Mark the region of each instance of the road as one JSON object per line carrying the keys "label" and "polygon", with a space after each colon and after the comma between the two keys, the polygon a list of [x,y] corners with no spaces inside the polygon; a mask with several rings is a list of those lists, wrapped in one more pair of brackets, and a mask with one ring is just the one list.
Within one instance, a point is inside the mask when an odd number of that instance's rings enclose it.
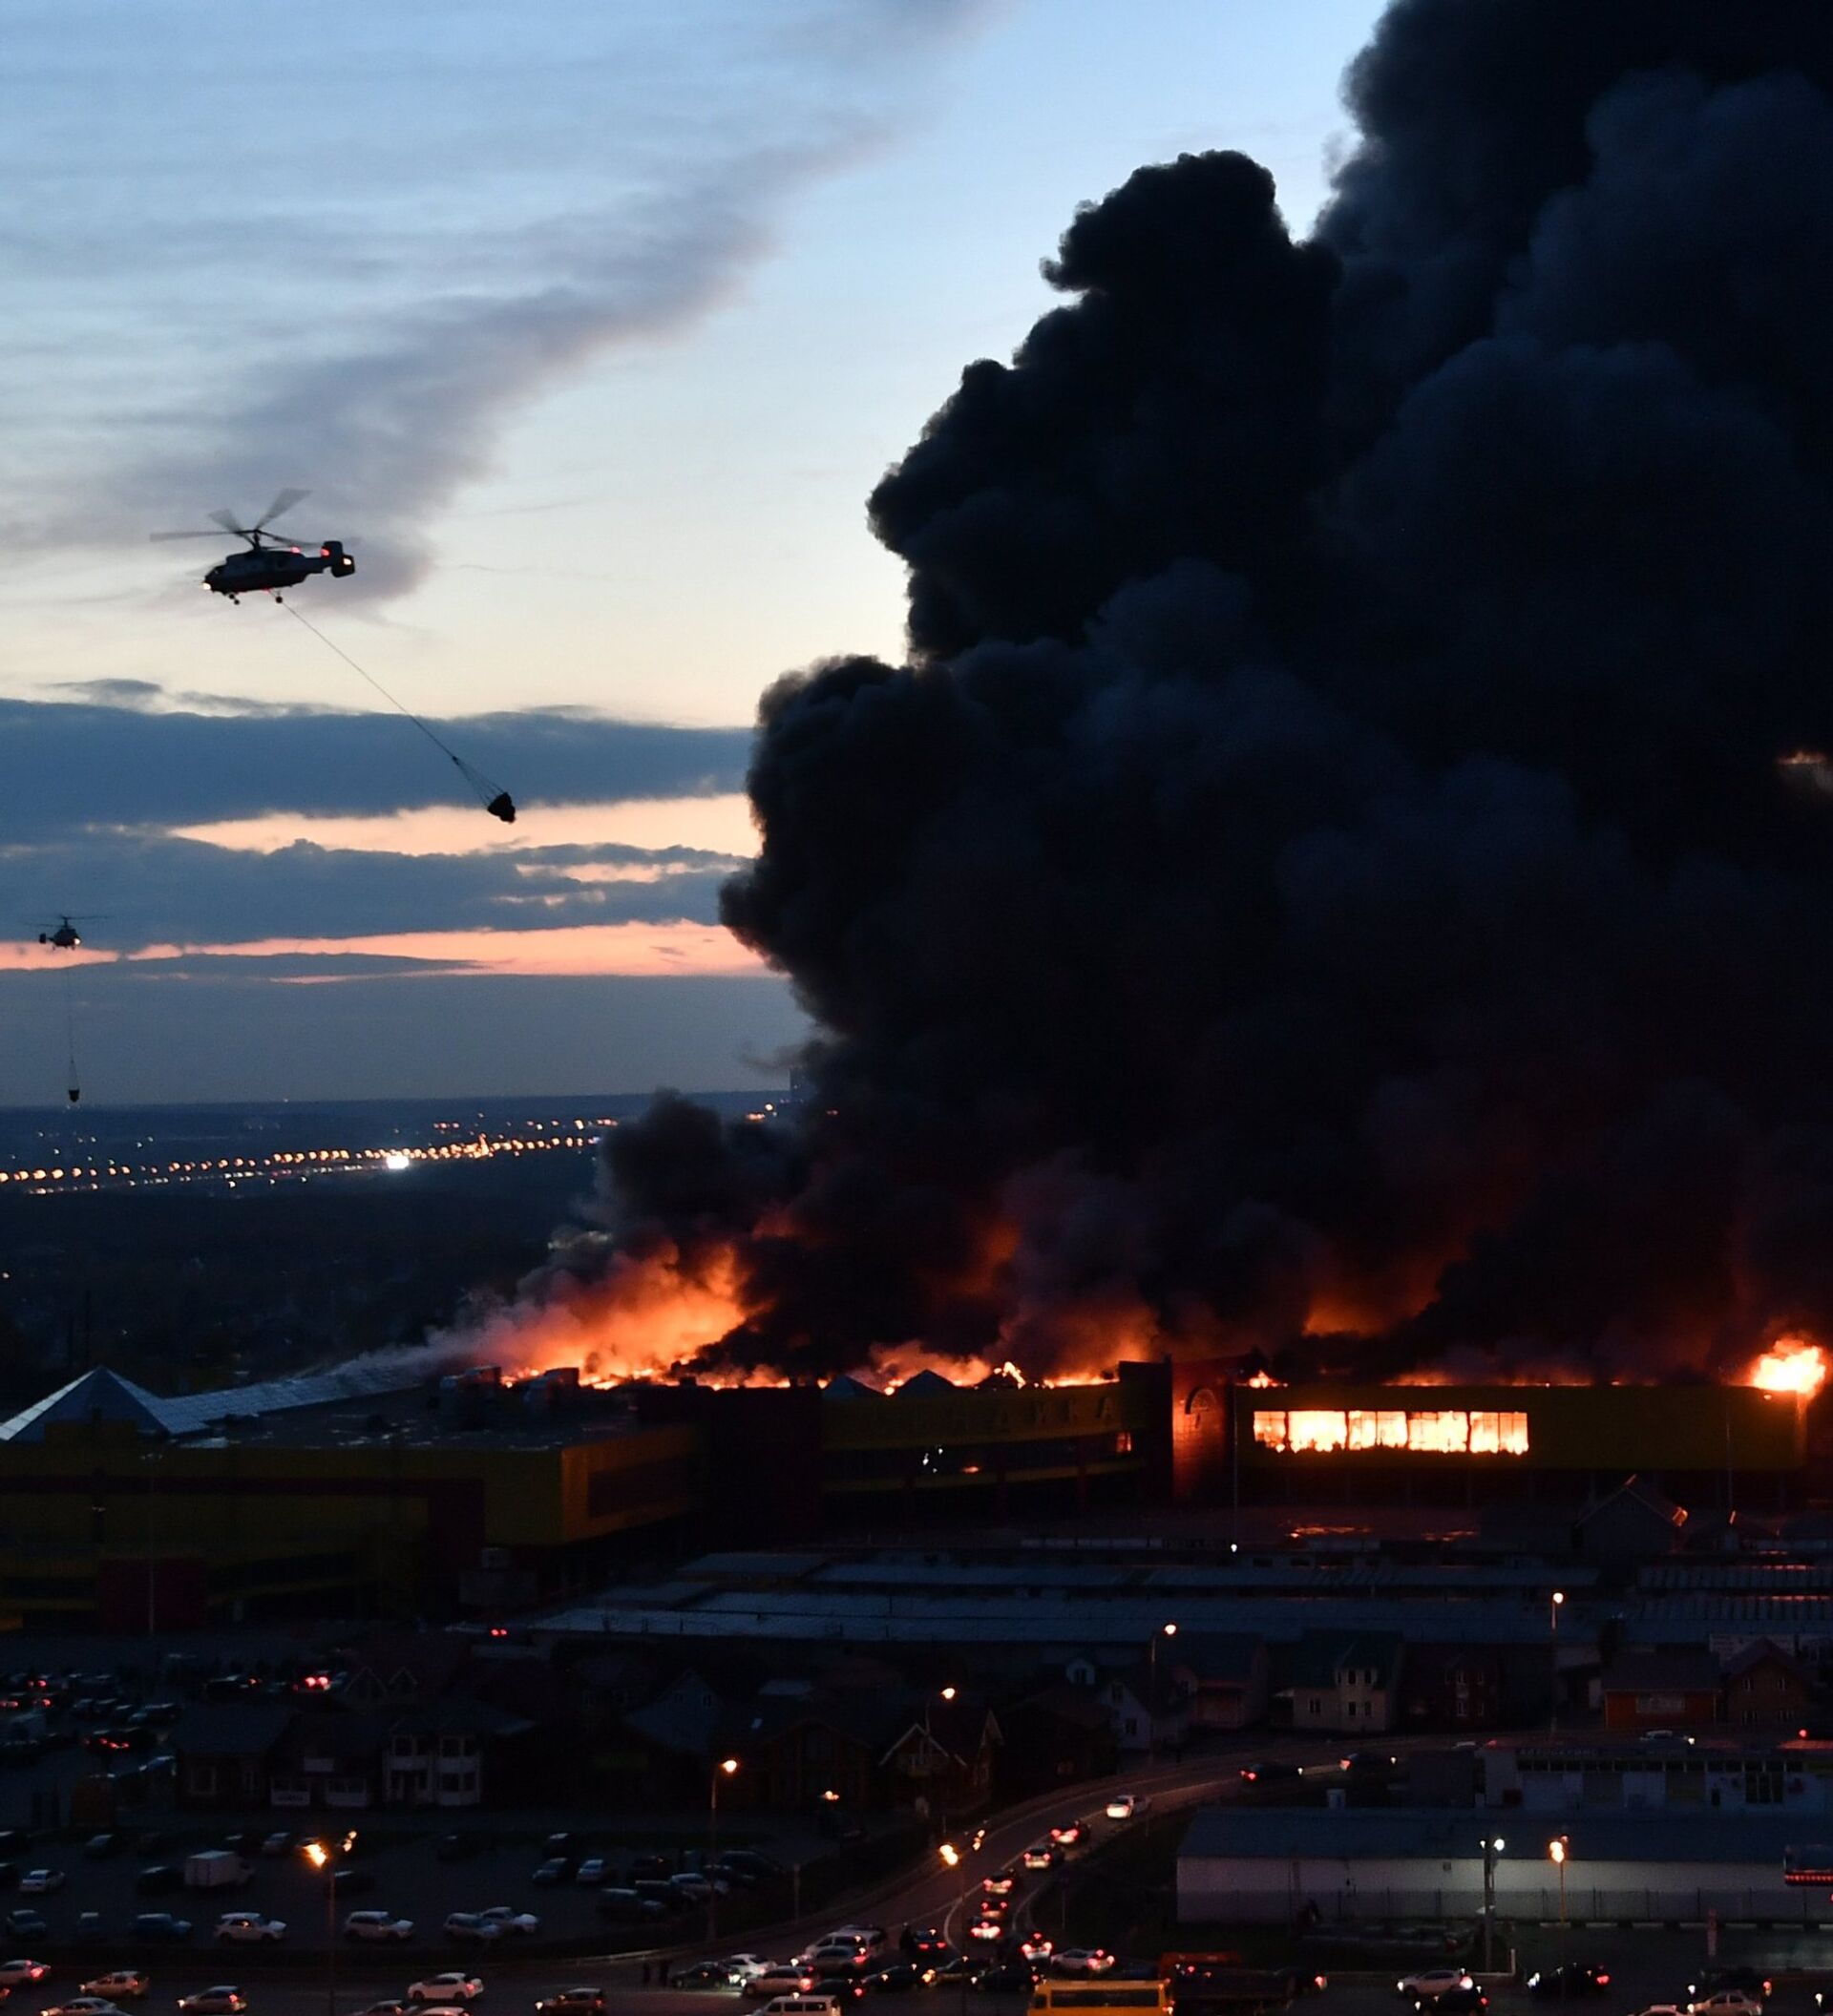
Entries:
{"label": "road", "polygon": [[[1143,1802],[1142,1821],[1240,1793],[1240,1766],[1250,1756],[1333,1770],[1340,1754],[1330,1738],[1267,1735],[1263,1731],[1185,1761],[1136,1768],[1095,1789],[1084,1784],[995,1815],[976,1846],[972,1829],[956,1837],[960,1858],[952,1870],[939,1858],[819,1915],[727,1939],[693,1940],[664,1950],[562,1959],[509,1948],[386,1956],[373,1948],[339,1946],[335,2000],[331,1996],[316,1896],[303,1871],[282,1864],[262,1885],[295,1893],[273,1898],[291,1925],[287,1951],[261,1955],[198,1946],[124,1953],[113,1944],[90,1962],[58,1960],[44,1984],[13,1994],[5,2016],[34,2016],[76,1991],[83,1978],[119,1961],[143,1964],[154,1977],[153,1992],[137,2008],[164,2016],[179,1994],[214,1983],[236,1982],[250,1997],[252,2016],[356,2016],[371,2003],[400,1997],[410,1980],[463,1964],[487,1981],[478,2016],[530,2016],[536,2000],[558,1987],[581,1983],[605,1986],[647,2016],[734,2016],[741,2006],[733,1995],[682,1992],[645,1980],[665,1957],[676,1970],[697,1955],[742,1947],[774,1957],[791,1955],[842,1920],[885,1925],[894,1943],[904,1925],[940,1924],[958,1945],[982,1876],[1018,1861],[1025,1847],[1059,1824],[1081,1821],[1087,1831],[1073,1858],[1096,1852],[1132,1822],[1108,1822],[1103,1808],[1114,1791],[1130,1791]],[[1019,1873],[1009,1922],[1021,1929],[1054,1883],[1053,1875]],[[216,1906],[264,1904],[244,1893],[228,1900],[195,1897],[152,1900],[209,1923]],[[1443,1748],[1443,1737],[1383,1738],[1386,1752]],[[445,1872],[455,1886],[483,1895],[475,1864]],[[911,1997],[912,2016],[937,2007],[936,1990]],[[975,2007],[1001,2016],[1004,1998],[975,1997]],[[390,1897],[351,1898],[350,1906],[392,1901]],[[538,1911],[555,1900],[537,1893],[531,1900]],[[1391,1994],[1381,2002],[1383,2016],[1396,2016]]]}

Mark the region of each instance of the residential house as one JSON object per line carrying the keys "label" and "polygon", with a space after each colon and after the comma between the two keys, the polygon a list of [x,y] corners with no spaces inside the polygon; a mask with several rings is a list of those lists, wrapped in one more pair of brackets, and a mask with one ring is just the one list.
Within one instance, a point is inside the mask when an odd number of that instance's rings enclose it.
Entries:
{"label": "residential house", "polygon": [[1408,1648],[1404,1662],[1402,1690],[1403,1716],[1407,1724],[1431,1728],[1476,1729],[1497,1726],[1506,1719],[1501,1654],[1495,1648],[1475,1646],[1446,1647],[1417,1645]]}
{"label": "residential house", "polygon": [[176,1800],[188,1809],[244,1808],[267,1803],[272,1758],[296,1712],[284,1703],[203,1704],[187,1709],[173,1727],[170,1740],[177,1762]]}
{"label": "residential house", "polygon": [[1577,1554],[1609,1574],[1626,1574],[1644,1564],[1673,1554],[1680,1547],[1688,1515],[1683,1507],[1639,1476],[1634,1476],[1580,1514],[1573,1528]]}
{"label": "residential house", "polygon": [[1791,1654],[1765,1637],[1748,1643],[1724,1665],[1723,1679],[1724,1721],[1738,1728],[1774,1728],[1793,1730],[1801,1726],[1813,1704],[1814,1690],[1809,1674]]}
{"label": "residential house", "polygon": [[338,1698],[355,1708],[375,1708],[431,1700],[447,1691],[470,1654],[469,1641],[453,1633],[437,1632],[378,1632],[352,1648],[346,1667],[347,1678]]}
{"label": "residential house", "polygon": [[1382,1733],[1394,1727],[1399,1708],[1402,1642],[1397,1634],[1371,1633],[1350,1638],[1327,1633],[1306,1632],[1292,1650],[1292,1723],[1295,1730],[1363,1734]]}
{"label": "residential house", "polygon": [[980,1812],[990,1800],[1001,1734],[1000,1724],[986,1705],[958,1696],[952,1700],[929,1699],[909,1720],[881,1755],[878,1768],[887,1775],[889,1796],[897,1803],[908,1804],[933,1816],[959,1816]]}
{"label": "residential house", "polygon": [[1605,1728],[1613,1731],[1710,1727],[1718,1721],[1720,1711],[1720,1673],[1715,1657],[1703,1648],[1673,1650],[1621,1652],[1604,1671],[1600,1687]]}
{"label": "residential house", "polygon": [[379,1713],[329,1709],[318,1712],[302,1712],[294,1716],[282,1741],[275,1747],[269,1775],[268,1804],[278,1810],[324,1809],[340,1812],[367,1811],[382,1802],[384,1759],[389,1742],[389,1717]]}
{"label": "residential house", "polygon": [[1001,1797],[1015,1800],[1114,1773],[1120,1753],[1106,1711],[1089,1687],[1063,1684],[1043,1689],[1005,1707],[999,1717],[1003,1739],[997,1767]]}
{"label": "residential house", "polygon": [[623,1715],[615,1733],[600,1748],[596,1759],[601,1771],[616,1783],[618,1796],[652,1805],[706,1798],[708,1774],[723,1729],[733,1713],[719,1690],[698,1671],[688,1668],[664,1685],[650,1700]]}
{"label": "residential house", "polygon": [[889,1781],[878,1766],[890,1746],[908,1726],[908,1710],[870,1696],[767,1690],[761,1692],[739,1727],[733,1750],[744,1765],[733,1791],[749,1802],[783,1811],[862,1811],[884,1804]]}
{"label": "residential house", "polygon": [[1097,1684],[1096,1696],[1105,1707],[1118,1749],[1123,1753],[1161,1754],[1180,1749],[1190,1731],[1191,1699],[1168,1654],[1154,1663],[1144,1661],[1123,1671],[1106,1673]]}
{"label": "residential house", "polygon": [[1171,1670],[1188,1698],[1190,1726],[1196,1729],[1237,1730],[1254,1727],[1265,1717],[1268,1695],[1268,1657],[1264,1641],[1252,1635],[1185,1633],[1178,1636]]}
{"label": "residential house", "polygon": [[541,1725],[479,1700],[455,1699],[411,1708],[390,1717],[382,1763],[382,1801],[390,1807],[470,1808],[484,1803],[488,1795],[508,1793],[517,1803],[526,1801],[530,1776],[520,1765]]}

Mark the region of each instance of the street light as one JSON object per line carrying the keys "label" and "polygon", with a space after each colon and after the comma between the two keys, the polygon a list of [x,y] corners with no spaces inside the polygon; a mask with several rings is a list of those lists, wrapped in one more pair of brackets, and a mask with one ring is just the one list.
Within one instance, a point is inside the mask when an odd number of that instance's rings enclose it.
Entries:
{"label": "street light", "polygon": [[336,1864],[340,1858],[348,1854],[355,1844],[356,1834],[346,1833],[341,1842],[329,1844],[318,1839],[310,1839],[301,1844],[301,1854],[315,1872],[322,1873],[326,1880],[327,1982],[327,2016],[337,2016]]}
{"label": "street light", "polygon": [[716,1929],[717,1879],[712,1866],[717,1858],[717,1823],[719,1788],[722,1778],[732,1778],[741,1768],[739,1758],[727,1756],[719,1760],[709,1775],[709,1810],[708,1845],[705,1874],[708,1888],[706,1936],[709,1943],[714,1940]]}
{"label": "street light", "polygon": [[1559,1923],[1562,1934],[1567,1924],[1566,1866],[1568,1856],[1569,1837],[1561,1836],[1549,1842],[1548,1855],[1557,1868],[1559,1887]]}
{"label": "street light", "polygon": [[1559,1677],[1557,1648],[1557,1635],[1560,1611],[1566,1601],[1565,1591],[1555,1588],[1550,1595],[1549,1617],[1549,1736],[1557,1733]]}
{"label": "street light", "polygon": [[1159,1638],[1174,1638],[1178,1630],[1177,1622],[1169,1621],[1157,1628],[1149,1640],[1148,1720],[1148,1768],[1155,1763],[1157,1707],[1156,1668]]}
{"label": "street light", "polygon": [[1484,1972],[1493,1973],[1493,1939],[1495,1898],[1495,1863],[1506,1845],[1501,1837],[1491,1838],[1485,1836],[1481,1842],[1483,1858]]}

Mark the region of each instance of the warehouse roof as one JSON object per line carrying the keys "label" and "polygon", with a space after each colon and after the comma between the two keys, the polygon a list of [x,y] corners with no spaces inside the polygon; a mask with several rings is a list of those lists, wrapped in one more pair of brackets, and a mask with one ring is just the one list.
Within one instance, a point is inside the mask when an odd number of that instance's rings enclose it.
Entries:
{"label": "warehouse roof", "polygon": [[[1512,1828],[1521,1832],[1519,1859],[1545,1869],[1545,1825],[1527,1826],[1520,1816],[1471,1809],[1276,1809],[1232,1806],[1203,1810],[1192,1817],[1179,1851],[1180,1859],[1202,1858],[1285,1860],[1323,1856],[1340,1859],[1380,1858],[1479,1861],[1484,1835],[1505,1839],[1501,1865],[1512,1859],[1506,1842]],[[1812,1838],[1813,1816],[1706,1813],[1684,1818],[1668,1809],[1644,1813],[1560,1814],[1559,1828],[1568,1837],[1570,1861],[1725,1862],[1780,1867],[1785,1849]]]}

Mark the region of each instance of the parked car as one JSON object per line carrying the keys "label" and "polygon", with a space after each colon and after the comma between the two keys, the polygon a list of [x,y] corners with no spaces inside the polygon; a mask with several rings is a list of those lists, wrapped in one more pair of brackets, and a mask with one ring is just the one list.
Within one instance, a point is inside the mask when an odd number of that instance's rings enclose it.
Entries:
{"label": "parked car", "polygon": [[106,1831],[91,1836],[83,1844],[82,1853],[85,1858],[94,1859],[105,1858],[115,1854],[122,1844],[122,1836],[116,1832]]}
{"label": "parked car", "polygon": [[179,1864],[155,1863],[144,1868],[136,1877],[135,1889],[141,1895],[167,1894],[184,1888],[182,1866]]}
{"label": "parked car", "polygon": [[579,1862],[575,1873],[575,1881],[579,1886],[596,1888],[601,1886],[607,1879],[607,1868],[605,1858],[600,1856],[592,1856],[584,1858]]}
{"label": "parked car", "polygon": [[48,1895],[63,1887],[67,1880],[65,1873],[59,1869],[41,1867],[29,1870],[20,1880],[19,1890],[22,1895]]}
{"label": "parked car", "polygon": [[1574,1962],[1531,1973],[1527,1982],[1528,1990],[1538,1999],[1565,2000],[1602,1995],[1608,1990],[1612,1977],[1609,1972],[1592,1964]]}
{"label": "parked car", "polygon": [[295,1838],[291,1831],[282,1830],[268,1834],[261,1843],[260,1852],[263,1857],[277,1858],[287,1855],[294,1847]]}
{"label": "parked car", "polygon": [[49,1927],[43,1916],[35,1908],[20,1907],[9,1912],[4,1922],[7,1934],[14,1938],[37,1941],[48,1938]]}
{"label": "parked car", "polygon": [[1453,1987],[1431,1999],[1418,1998],[1413,2005],[1418,2016],[1475,2016],[1487,2007],[1488,1998],[1485,1992],[1473,1984],[1470,1987]]}
{"label": "parked car", "polygon": [[741,1984],[725,1961],[709,1960],[697,1963],[670,1975],[670,1987],[686,1990],[727,1989]]}
{"label": "parked car", "polygon": [[1759,2000],[1767,2000],[1774,1991],[1773,1978],[1757,1968],[1746,1966],[1726,1966],[1708,1969],[1687,1984],[1688,2001],[1703,1999],[1722,1989],[1739,1989]]}
{"label": "parked car", "polygon": [[117,2003],[124,1999],[142,1999],[149,1991],[152,1984],[149,1976],[142,1969],[128,1967],[113,1969],[80,1984],[84,1993]]}
{"label": "parked car", "polygon": [[411,2006],[400,2000],[385,2000],[370,2005],[361,2011],[357,2012],[357,2016],[411,2016]]}
{"label": "parked car", "polygon": [[365,1909],[348,1913],[344,1924],[345,1937],[354,1941],[375,1942],[402,1942],[411,1938],[414,1929],[412,1921],[397,1917],[389,1911]]}
{"label": "parked car", "polygon": [[604,2016],[609,2005],[603,1988],[581,1986],[570,1986],[558,1989],[547,1996],[537,1999],[535,2005],[537,2016]]}
{"label": "parked car", "polygon": [[221,1915],[215,1928],[215,1936],[220,1943],[276,1943],[284,1938],[286,1928],[284,1922],[258,1912],[237,1911]]}
{"label": "parked car", "polygon": [[506,1905],[498,1904],[487,1908],[478,1914],[481,1919],[496,1924],[504,1936],[532,1936],[539,1931],[541,1922],[535,1914],[516,1910]]}
{"label": "parked car", "polygon": [[168,1942],[180,1942],[190,1938],[193,1928],[192,1922],[170,1912],[162,1911],[138,1914],[132,1922],[131,1932],[135,1938]]}
{"label": "parked car", "polygon": [[179,1998],[177,2007],[187,2016],[242,2016],[248,2006],[247,2000],[236,1986],[220,1984]]}
{"label": "parked car", "polygon": [[453,1912],[444,1921],[443,1931],[448,1939],[459,1942],[493,1942],[503,1938],[503,1927],[495,1922],[474,1912]]}
{"label": "parked car", "polygon": [[1473,1984],[1471,1975],[1460,1965],[1423,1970],[1401,1977],[1396,1984],[1397,1992],[1404,1998],[1413,2001],[1432,2001],[1450,1990],[1465,1988]]}
{"label": "parked car", "polygon": [[120,2016],[116,2005],[103,1997],[79,1994],[62,2003],[49,2006],[40,2011],[40,2016]]}
{"label": "parked car", "polygon": [[32,1959],[15,1959],[0,1963],[0,1984],[10,1989],[24,1985],[33,1985],[46,1978],[50,1971],[49,1964]]}
{"label": "parked car", "polygon": [[375,1872],[367,1868],[346,1864],[335,1868],[331,1880],[334,1893],[339,1896],[367,1894],[376,1887]]}
{"label": "parked car", "polygon": [[931,1978],[931,1971],[902,1960],[881,1964],[868,1970],[860,1979],[860,1985],[867,1993],[901,1993],[910,1992],[927,1984]]}
{"label": "parked car", "polygon": [[1034,1984],[1033,1969],[1022,1963],[1007,1961],[981,1969],[971,1977],[970,1985],[978,1992],[997,1994],[1030,1994]]}
{"label": "parked car", "polygon": [[666,1906],[659,1900],[643,1897],[635,1888],[609,1886],[600,1890],[597,1907],[600,1916],[609,1921],[620,1922],[659,1922],[667,1916]]}
{"label": "parked car", "polygon": [[407,1990],[407,2000],[412,2004],[448,2004],[472,2002],[484,1992],[484,1984],[480,1978],[458,1970],[438,1973],[411,1984]]}
{"label": "parked car", "polygon": [[530,1880],[535,1885],[546,1887],[562,1884],[570,1880],[574,1866],[570,1858],[564,1856],[553,1856],[539,1863],[531,1874]]}
{"label": "parked car", "polygon": [[435,1856],[438,1860],[451,1862],[472,1858],[477,1853],[477,1844],[474,1837],[466,1833],[454,1832],[441,1836],[435,1845]]}
{"label": "parked car", "polygon": [[1762,2016],[1763,2004],[1760,1999],[1744,1989],[1728,1988],[1717,1990],[1707,1996],[1688,2001],[1686,2016]]}
{"label": "parked car", "polygon": [[742,1992],[747,1998],[766,2002],[780,1996],[808,1995],[813,1990],[816,1977],[811,1968],[780,1964],[743,1984]]}
{"label": "parked car", "polygon": [[106,1936],[105,1928],[100,1912],[92,1909],[79,1912],[74,1927],[73,1937],[74,1943],[86,1945],[98,1945],[104,1942]]}

